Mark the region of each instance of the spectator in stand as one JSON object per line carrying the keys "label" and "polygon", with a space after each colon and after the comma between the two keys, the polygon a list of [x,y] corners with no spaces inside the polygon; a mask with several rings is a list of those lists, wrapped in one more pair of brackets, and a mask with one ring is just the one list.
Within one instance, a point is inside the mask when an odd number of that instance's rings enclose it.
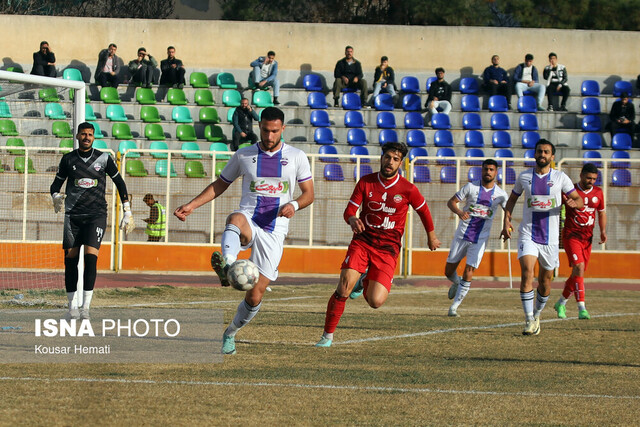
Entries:
{"label": "spectator in stand", "polygon": [[444,80],[445,71],[442,67],[438,67],[435,71],[437,78],[437,80],[433,82],[430,87],[427,100],[425,104],[432,116],[440,111],[445,114],[449,114],[451,110],[451,94],[452,92],[450,84]]}
{"label": "spectator in stand", "polygon": [[[567,111],[566,104],[570,93],[570,89],[567,84],[568,74],[565,66],[557,63],[557,56],[554,52],[550,52],[548,57],[549,59],[549,65],[546,66],[543,72],[543,77],[547,82],[548,111]],[[562,93],[562,100],[560,106],[558,106],[558,93]]]}
{"label": "spectator in stand", "polygon": [[361,91],[361,105],[366,106],[368,91],[367,82],[363,79],[363,75],[361,63],[353,57],[353,47],[346,45],[345,52],[345,57],[337,62],[334,71],[335,82],[333,87],[334,97],[334,106],[339,107],[339,99],[344,88],[348,88]]}
{"label": "spectator in stand", "polygon": [[113,42],[107,48],[100,51],[95,73],[95,81],[97,85],[104,87],[111,86],[117,88],[118,84],[119,63],[119,59],[116,55],[117,47]]}
{"label": "spectator in stand", "polygon": [[545,86],[539,83],[538,73],[537,69],[533,64],[533,55],[528,53],[525,57],[525,62],[518,65],[514,72],[515,91],[518,97],[522,97],[526,90],[536,93],[537,97],[537,107],[538,111],[544,111],[542,104],[546,90]]}
{"label": "spectator in stand", "polygon": [[248,98],[242,98],[240,107],[236,108],[232,117],[233,128],[232,135],[232,142],[231,147],[232,151],[237,151],[241,143],[249,141],[254,144],[258,141],[258,137],[253,131],[253,120],[258,121],[260,120],[258,114],[251,108]]}
{"label": "spectator in stand", "polygon": [[160,85],[175,87],[182,89],[185,83],[185,69],[181,60],[176,58],[175,57],[175,47],[169,46],[167,49],[167,59],[161,61],[161,71],[162,73],[160,81]]}
{"label": "spectator in stand", "polygon": [[148,53],[144,47],[140,47],[137,52],[137,58],[129,62],[128,67],[132,78],[132,82],[141,84],[139,85],[144,88],[151,88],[155,72],[158,64],[155,58]]}
{"label": "spectator in stand", "polygon": [[55,64],[56,60],[54,53],[49,50],[49,45],[47,41],[42,41],[40,44],[40,50],[33,53],[33,66],[31,72],[32,75],[46,76],[55,78],[57,75]]}
{"label": "spectator in stand", "polygon": [[395,104],[396,96],[396,90],[394,81],[395,75],[393,68],[388,65],[388,56],[381,56],[381,64],[375,69],[374,76],[374,85],[373,100],[383,90],[390,94],[393,98]]}
{"label": "spectator in stand", "polygon": [[509,81],[508,73],[503,68],[499,66],[500,60],[499,55],[493,55],[491,59],[492,65],[485,68],[483,75],[483,88],[489,96],[498,95],[502,95],[506,97],[509,109],[511,109],[511,88]]}
{"label": "spectator in stand", "polygon": [[625,132],[633,135],[635,128],[635,109],[633,103],[629,101],[629,95],[626,93],[622,93],[620,99],[620,100],[614,102],[611,109],[609,117],[610,117],[610,131],[612,136],[617,133],[621,132]]}
{"label": "spectator in stand", "polygon": [[144,196],[143,201],[150,209],[149,217],[142,220],[147,224],[145,232],[148,236],[148,241],[153,242],[160,242],[166,234],[166,211],[163,205],[162,205],[156,200],[152,194],[149,193]]}
{"label": "spectator in stand", "polygon": [[249,82],[252,89],[259,89],[266,90],[268,86],[272,86],[274,91],[274,97],[273,101],[274,105],[280,105],[278,99],[280,87],[279,79],[277,78],[278,72],[278,63],[275,59],[275,51],[269,51],[266,57],[262,56],[253,61],[250,65],[253,69],[249,77]]}

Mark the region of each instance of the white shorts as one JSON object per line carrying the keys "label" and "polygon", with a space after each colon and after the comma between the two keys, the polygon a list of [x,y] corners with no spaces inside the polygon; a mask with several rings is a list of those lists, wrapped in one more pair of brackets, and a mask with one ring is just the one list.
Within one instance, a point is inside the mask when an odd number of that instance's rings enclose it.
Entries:
{"label": "white shorts", "polygon": [[455,264],[461,261],[466,255],[466,264],[474,268],[478,268],[482,260],[486,246],[486,240],[482,240],[477,243],[473,243],[463,239],[458,239],[454,237],[451,246],[448,257],[446,262]]}
{"label": "white shorts", "polygon": [[559,267],[559,245],[544,245],[536,243],[529,239],[518,239],[518,259],[526,255],[531,255],[537,257],[540,268],[549,271]]}
{"label": "white shorts", "polygon": [[235,211],[243,214],[246,218],[252,232],[252,237],[250,242],[245,246],[241,246],[242,250],[246,250],[251,248],[251,254],[249,259],[256,264],[261,274],[271,281],[275,281],[278,276],[278,267],[282,257],[285,235],[281,233],[268,233],[254,223],[247,212],[239,211]]}

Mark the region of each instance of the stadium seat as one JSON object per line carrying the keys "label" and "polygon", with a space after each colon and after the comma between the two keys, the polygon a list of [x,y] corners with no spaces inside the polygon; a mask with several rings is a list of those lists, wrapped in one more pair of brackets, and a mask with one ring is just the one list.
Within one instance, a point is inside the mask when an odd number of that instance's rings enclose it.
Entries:
{"label": "stadium seat", "polygon": [[413,175],[413,179],[415,183],[429,183],[431,182],[430,171],[428,166],[422,165],[418,165],[414,167]]}
{"label": "stadium seat", "polygon": [[194,99],[195,103],[199,106],[211,106],[215,105],[215,101],[214,101],[212,92],[208,89],[197,89],[194,95]]}
{"label": "stadium seat", "polygon": [[491,129],[496,130],[510,130],[509,116],[504,113],[496,113],[491,116]]}
{"label": "stadium seat", "polygon": [[217,177],[219,177],[227,164],[227,161],[216,161],[215,166],[214,175]]}
{"label": "stadium seat", "polygon": [[[113,123],[111,132],[113,137],[120,140],[130,140],[134,138],[131,132],[129,125],[127,123],[117,122]],[[96,128],[96,132],[98,131]]]}
{"label": "stadium seat", "polygon": [[[20,173],[25,173],[25,157],[16,157],[14,160],[14,170]],[[30,157],[28,160],[27,173],[36,173],[36,171],[33,165],[33,161]]]}
{"label": "stadium seat", "polygon": [[331,121],[330,123],[328,112],[325,110],[313,110],[310,114],[310,124],[315,127],[327,127],[331,126]]}
{"label": "stadium seat", "polygon": [[[156,175],[158,175],[162,177],[167,177],[168,173],[168,160],[166,159],[161,159],[156,161],[155,167],[155,171]],[[176,170],[175,172],[174,162],[171,162],[170,176],[172,177],[176,177],[177,175]]]}
{"label": "stadium seat", "polygon": [[252,146],[253,144],[249,142],[245,143],[243,143],[238,146],[238,149],[240,149]]}
{"label": "stadium seat", "polygon": [[94,126],[94,136],[96,139],[100,139],[104,137],[104,135],[102,131],[98,122],[94,121],[86,121]]}
{"label": "stadium seat", "polygon": [[632,185],[631,172],[627,169],[617,169],[613,171],[611,184],[614,186],[620,186],[627,187]]}
{"label": "stadium seat", "polygon": [[427,78],[425,86],[426,90],[426,92],[429,92],[431,84],[438,79],[434,76],[431,77]]}
{"label": "stadium seat", "polygon": [[[470,148],[466,151],[465,155],[468,159],[466,162],[467,165],[478,166],[476,165],[481,165],[485,158],[483,150],[479,148]],[[473,158],[477,158],[480,160],[469,160]]]}
{"label": "stadium seat", "polygon": [[434,145],[437,147],[454,147],[453,137],[452,133],[448,130],[437,130],[434,135]]}
{"label": "stadium seat", "polygon": [[468,130],[477,130],[482,129],[481,117],[480,114],[471,112],[472,113],[465,113],[463,117],[463,129]]}
{"label": "stadium seat", "polygon": [[164,141],[165,137],[163,129],[161,125],[156,123],[150,123],[146,125],[144,130],[145,136],[148,140],[159,140]]}
{"label": "stadium seat", "polygon": [[[362,177],[369,174],[373,173],[373,171],[371,165],[367,164],[360,164],[359,167],[354,167],[353,176],[356,181],[360,179]],[[358,174],[359,171],[359,176]]]}
{"label": "stadium seat", "polygon": [[537,113],[537,102],[535,97],[531,96],[523,96],[518,99],[517,108],[520,113]]}
{"label": "stadium seat", "polygon": [[140,116],[142,121],[146,123],[157,123],[162,121],[159,115],[158,109],[154,106],[145,105],[140,108]]}
{"label": "stadium seat", "polygon": [[381,146],[389,142],[398,142],[398,137],[397,132],[393,129],[382,129],[379,133],[379,138],[378,139]]}
{"label": "stadium seat", "polygon": [[[4,120],[0,120],[0,133],[4,136],[16,136],[19,134],[16,127],[15,123],[12,120],[8,119],[2,119]],[[63,122],[66,123],[68,127],[70,125],[66,122]],[[70,136],[66,136],[66,137],[70,137],[71,135]],[[54,122],[54,126],[56,122]],[[70,134],[70,129],[69,132]]]}
{"label": "stadium seat", "polygon": [[598,133],[590,133],[592,132],[583,134],[582,139],[582,150],[598,150],[602,149],[602,136]]}
{"label": "stadium seat", "polygon": [[502,95],[494,95],[489,98],[488,106],[490,112],[504,112],[508,111],[508,103],[506,97]]}
{"label": "stadium seat", "polygon": [[125,140],[119,142],[118,151],[122,154],[120,155],[125,155],[125,152],[127,158],[140,158],[140,153],[135,151],[138,147],[135,141],[129,140]]}
{"label": "stadium seat", "polygon": [[[45,107],[45,116],[50,119],[57,120],[63,120],[67,119],[67,117],[63,110],[62,106],[57,103],[47,103]],[[5,117],[4,115],[0,115],[0,117]],[[10,113],[9,116],[10,118]]]}
{"label": "stadium seat", "polygon": [[529,149],[535,148],[536,143],[540,140],[540,136],[538,132],[532,131],[528,131],[523,133],[521,138],[522,148]]}
{"label": "stadium seat", "polygon": [[60,99],[58,95],[57,90],[55,87],[45,87],[47,88],[40,89],[38,93],[38,96],[41,101],[48,102],[56,102],[56,103],[60,101]]}
{"label": "stadium seat", "polygon": [[232,107],[234,108],[229,108],[228,112],[227,113],[227,121],[228,123],[232,123],[234,112],[235,114],[236,107]]}
{"label": "stadium seat", "polygon": [[324,178],[329,181],[344,181],[344,176],[343,171],[341,165],[337,164],[327,164],[324,168]]}
{"label": "stadium seat", "polygon": [[582,131],[587,132],[600,132],[602,127],[601,120],[599,115],[588,115],[582,118]]}
{"label": "stadium seat", "polygon": [[[73,138],[73,135],[71,131],[71,128],[68,122],[64,121],[56,121],[52,123],[52,134],[60,138]],[[2,125],[2,121],[0,121],[0,134],[7,135],[3,132]],[[17,132],[14,134],[17,135]]]}
{"label": "stadium seat", "polygon": [[445,166],[441,168],[440,173],[440,179],[441,183],[456,183],[456,167],[454,166]]}
{"label": "stadium seat", "polygon": [[[150,150],[168,150],[168,146],[166,142],[164,141],[151,141],[149,147]],[[168,157],[168,153],[160,152],[151,152],[150,154],[153,158],[160,159],[165,159]]]}
{"label": "stadium seat", "polygon": [[100,98],[104,103],[111,104],[117,104],[121,103],[117,89],[113,87],[103,87],[100,91]]}
{"label": "stadium seat", "polygon": [[202,178],[207,176],[203,165],[200,161],[196,160],[190,160],[185,163],[185,175],[189,178]]}
{"label": "stadium seat", "polygon": [[461,110],[464,112],[477,112],[481,111],[481,107],[479,97],[474,94],[468,94],[462,96],[461,101]]}
{"label": "stadium seat", "polygon": [[[513,152],[510,149],[506,148],[503,148],[496,150],[494,156],[500,167],[502,165],[501,160],[501,159],[506,158],[513,158],[514,156]],[[506,164],[508,166],[513,166],[514,163],[511,161],[507,161]]]}
{"label": "stadium seat", "polygon": [[[322,155],[336,155],[339,153],[338,152],[335,146],[331,145],[323,145],[319,147],[319,149],[318,153]],[[321,157],[318,159],[322,162],[332,163],[336,163],[340,160],[336,157]]]}
{"label": "stadium seat", "polygon": [[22,66],[14,63],[12,66],[6,68],[6,71],[20,73],[24,73]]}
{"label": "stadium seat", "polygon": [[360,128],[353,128],[348,130],[347,135],[347,141],[349,145],[354,146],[358,146],[367,145],[367,141],[366,134],[364,130]]}
{"label": "stadium seat", "polygon": [[[357,157],[362,156],[368,156],[369,152],[366,146],[353,146],[350,150],[351,158],[351,162],[356,162],[357,161]],[[369,163],[371,159],[365,158],[360,158],[360,162],[363,163]]]}
{"label": "stadium seat", "polygon": [[307,105],[312,109],[324,109],[329,108],[324,93],[318,92],[310,92],[307,96]]}
{"label": "stadium seat", "polygon": [[445,160],[445,158],[450,157],[455,157],[455,152],[453,148],[448,147],[438,148],[436,155],[437,159],[437,164],[444,165],[453,165],[456,163],[455,160]]}
{"label": "stadium seat", "polygon": [[334,140],[333,133],[331,129],[326,127],[317,127],[314,132],[314,142],[317,144],[327,145],[334,144]]}
{"label": "stadium seat", "polygon": [[467,176],[469,182],[473,182],[481,180],[482,176],[482,168],[479,166],[473,166],[469,168]]}
{"label": "stadium seat", "polygon": [[107,106],[106,113],[106,117],[111,121],[129,121],[126,115],[123,107],[119,104],[112,104]]}
{"label": "stadium seat", "polygon": [[522,131],[536,131],[539,129],[538,122],[536,115],[528,113],[526,114],[522,114],[519,119],[519,129]]}
{"label": "stadium seat", "polygon": [[461,78],[459,86],[460,92],[464,94],[477,94],[479,90],[479,85],[477,79],[472,77],[464,77],[466,78]]}
{"label": "stadium seat", "polygon": [[383,129],[396,129],[396,124],[395,116],[392,112],[386,111],[382,111],[377,114],[376,121],[377,127]]}
{"label": "stadium seat", "polygon": [[189,80],[190,81],[190,85],[194,88],[209,88],[209,83],[208,78],[206,74],[202,72],[191,72]]}
{"label": "stadium seat", "polygon": [[431,127],[434,129],[450,129],[451,127],[450,119],[448,114],[441,113],[437,113],[432,115],[431,120]]}
{"label": "stadium seat", "polygon": [[[226,160],[230,159],[232,154],[226,144],[222,142],[214,142],[210,144],[209,149],[210,152],[217,152],[216,157],[217,160]],[[221,154],[221,152],[225,152],[230,154]],[[214,154],[210,154],[211,158]]]}
{"label": "stadium seat", "polygon": [[582,114],[601,114],[601,107],[599,99],[591,97],[582,99]]}
{"label": "stadium seat", "polygon": [[421,99],[419,95],[412,93],[404,95],[402,102],[402,107],[404,111],[421,111],[422,105]]}
{"label": "stadium seat", "polygon": [[418,112],[407,112],[404,117],[404,125],[406,129],[424,129],[424,117]]}
{"label": "stadium seat", "polygon": [[148,174],[147,170],[146,170],[142,161],[138,159],[127,159],[125,168],[127,176],[138,177],[146,177]]}
{"label": "stadium seat", "polygon": [[252,101],[255,106],[261,108],[271,107],[275,105],[274,104],[270,93],[266,91],[255,91],[253,94],[253,99]]}
{"label": "stadium seat", "polygon": [[600,90],[598,82],[593,80],[584,80],[581,85],[581,95],[584,96],[599,96],[600,94]]}
{"label": "stadium seat", "polygon": [[511,134],[508,132],[503,130],[499,130],[494,132],[491,138],[491,145],[495,148],[511,148]]}
{"label": "stadium seat", "polygon": [[[25,147],[25,145],[24,141],[20,138],[8,138],[6,142],[6,146],[9,147]],[[25,150],[8,149],[8,153],[12,155],[23,155],[25,154]],[[72,148],[73,146],[73,140],[71,140],[72,144]]]}
{"label": "stadium seat", "polygon": [[361,128],[365,126],[364,120],[361,111],[346,111],[344,118],[344,125],[349,128]]}
{"label": "stadium seat", "polygon": [[630,134],[624,133],[617,133],[613,135],[611,143],[611,149],[616,150],[631,150],[632,146],[632,138]]}
{"label": "stadium seat", "polygon": [[479,148],[484,147],[484,140],[482,132],[475,130],[468,130],[465,135],[465,147],[474,147]]}
{"label": "stadium seat", "polygon": [[[611,158],[614,159],[630,159],[630,155],[628,152],[624,151],[614,151],[612,154]],[[615,162],[611,162],[611,167],[614,168],[630,168],[630,162],[618,161],[613,161]]]}
{"label": "stadium seat", "polygon": [[142,88],[140,87],[136,89],[136,100],[139,104],[144,105],[151,105],[156,104],[156,98],[154,93],[152,89],[148,88]]}
{"label": "stadium seat", "polygon": [[183,89],[175,88],[169,88],[166,96],[168,102],[172,105],[187,105],[188,103],[185,93]]}
{"label": "stadium seat", "polygon": [[394,111],[394,103],[393,98],[390,94],[386,93],[380,93],[375,97],[374,102],[374,108],[378,111]]}
{"label": "stadium seat", "polygon": [[67,80],[80,81],[84,81],[80,70],[73,68],[67,68],[63,70],[63,79]]}
{"label": "stadium seat", "polygon": [[602,157],[601,153],[598,151],[587,151],[583,152],[583,159],[588,159],[582,163],[592,163],[597,167],[602,167],[602,162],[594,159],[601,159]]}
{"label": "stadium seat", "polygon": [[[427,157],[428,155],[427,149],[423,147],[414,147],[409,150],[409,162],[413,162],[416,157]],[[415,161],[415,165],[426,165],[429,163],[428,159],[423,159],[421,160],[417,160]]]}
{"label": "stadium seat", "polygon": [[216,109],[212,107],[202,107],[199,112],[199,121],[202,123],[207,123],[216,124],[220,123],[220,119],[218,113]]}
{"label": "stadium seat", "polygon": [[422,130],[416,129],[412,129],[414,130],[409,130],[406,134],[406,142],[407,146],[412,147],[426,147],[426,138],[425,134]]}
{"label": "stadium seat", "polygon": [[236,107],[240,106],[242,96],[238,90],[230,89],[223,92],[222,100],[224,105],[228,107]]}
{"label": "stadium seat", "polygon": [[420,86],[419,81],[416,77],[412,76],[406,76],[401,79],[401,85],[400,87],[402,92],[406,94],[418,94],[420,91]]}
{"label": "stadium seat", "polygon": [[194,126],[187,124],[178,124],[176,127],[176,136],[179,141],[196,141],[197,139],[195,132]]}
{"label": "stadium seat", "polygon": [[[507,167],[506,170],[506,183],[507,185],[511,185],[515,184],[516,180],[516,174],[515,170],[511,167]],[[500,184],[504,183],[503,182],[503,168],[498,168],[497,178],[497,182]]]}
{"label": "stadium seat", "polygon": [[109,150],[109,146],[108,146],[107,142],[102,139],[98,139],[96,140],[95,140],[92,146],[93,146],[93,148],[100,150]]}
{"label": "stadium seat", "polygon": [[626,93],[629,97],[633,96],[633,88],[631,83],[627,81],[623,81],[622,80],[614,82],[613,95],[615,97],[619,97],[624,93]]}
{"label": "stadium seat", "polygon": [[85,106],[85,120],[97,120],[97,118],[92,107],[89,103],[86,103]]}
{"label": "stadium seat", "polygon": [[220,88],[227,89],[237,89],[237,84],[233,75],[233,74],[226,72],[222,72],[224,73],[219,73],[216,77],[216,83]]}
{"label": "stadium seat", "polygon": [[342,108],[346,110],[357,110],[361,109],[361,103],[360,96],[354,92],[346,92],[348,93],[343,93],[342,98]]}
{"label": "stadium seat", "polygon": [[193,123],[193,121],[189,108],[184,106],[175,106],[172,110],[172,120],[177,123]]}
{"label": "stadium seat", "polygon": [[195,142],[190,141],[182,143],[181,148],[181,156],[186,159],[201,159],[203,154],[198,153],[194,153],[194,151],[200,151],[200,146]]}
{"label": "stadium seat", "polygon": [[9,105],[4,101],[0,101],[0,118],[12,118],[12,116]]}
{"label": "stadium seat", "polygon": [[525,160],[524,163],[525,167],[532,167],[536,165],[535,158],[535,149],[531,148],[526,150],[523,157],[526,159],[533,159],[531,160]]}
{"label": "stadium seat", "polygon": [[206,125],[204,129],[204,135],[206,140],[210,142],[222,142],[226,141],[226,138],[221,127],[217,125]]}
{"label": "stadium seat", "polygon": [[314,92],[323,92],[323,87],[322,80],[320,76],[316,74],[308,74],[303,77],[303,86],[306,91]]}

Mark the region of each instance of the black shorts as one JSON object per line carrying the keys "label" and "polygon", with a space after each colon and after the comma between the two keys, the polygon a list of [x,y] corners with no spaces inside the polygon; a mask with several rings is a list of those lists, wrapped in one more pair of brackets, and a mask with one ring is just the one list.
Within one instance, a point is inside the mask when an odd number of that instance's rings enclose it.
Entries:
{"label": "black shorts", "polygon": [[107,219],[106,216],[74,217],[65,214],[64,224],[63,249],[68,249],[84,245],[93,247],[99,250],[106,228]]}

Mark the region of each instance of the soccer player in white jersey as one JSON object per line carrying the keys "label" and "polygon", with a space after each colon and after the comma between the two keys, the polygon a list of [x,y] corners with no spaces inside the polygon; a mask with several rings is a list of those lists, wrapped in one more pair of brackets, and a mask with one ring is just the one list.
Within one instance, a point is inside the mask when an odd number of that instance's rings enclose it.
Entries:
{"label": "soccer player in white jersey", "polygon": [[[457,309],[467,294],[469,290],[474,271],[480,264],[485,251],[486,245],[498,207],[504,209],[508,197],[504,190],[495,183],[498,167],[497,161],[491,159],[485,159],[482,164],[482,175],[481,180],[467,183],[451,197],[447,204],[450,210],[461,219],[452,242],[445,269],[445,275],[452,283],[449,289],[448,296],[453,302],[448,311],[449,316],[458,317]],[[459,276],[456,270],[461,260],[466,257],[466,264],[462,279]],[[458,205],[462,201],[466,202],[461,210]]]}
{"label": "soccer player in white jersey", "polygon": [[[545,139],[540,139],[535,145],[535,156],[536,166],[519,174],[507,203],[501,236],[507,239],[511,237],[512,229],[512,212],[519,197],[524,194],[523,216],[519,227],[518,246],[518,257],[521,268],[521,277],[520,294],[526,321],[523,335],[537,335],[540,330],[539,317],[550,295],[550,285],[554,269],[559,266],[559,217],[564,193],[567,197],[566,205],[582,209],[583,201],[576,191],[571,179],[564,173],[551,168],[551,163],[554,159],[555,151],[554,145]],[[537,295],[534,308],[533,278],[536,261],[538,262],[539,268]]]}
{"label": "soccer player in white jersey", "polygon": [[[304,152],[281,141],[281,136],[284,129],[284,113],[275,106],[263,109],[259,124],[261,141],[237,151],[226,165],[218,179],[208,186],[190,202],[177,208],[173,214],[183,222],[193,210],[218,197],[238,178],[242,176],[242,194],[239,209],[228,215],[221,242],[222,252],[214,252],[211,262],[223,286],[229,286],[226,276],[227,267],[235,262],[240,251],[251,248],[251,260],[258,266],[260,277],[254,288],[246,292],[245,298],[240,304],[233,320],[224,333],[222,354],[236,354],[235,337],[238,330],[251,321],[259,311],[263,295],[269,283],[277,278],[279,264],[282,256],[284,240],[288,231],[288,223],[297,210],[310,206],[314,199],[314,187],[309,162]],[[302,192],[295,201],[293,196],[296,182]]]}

